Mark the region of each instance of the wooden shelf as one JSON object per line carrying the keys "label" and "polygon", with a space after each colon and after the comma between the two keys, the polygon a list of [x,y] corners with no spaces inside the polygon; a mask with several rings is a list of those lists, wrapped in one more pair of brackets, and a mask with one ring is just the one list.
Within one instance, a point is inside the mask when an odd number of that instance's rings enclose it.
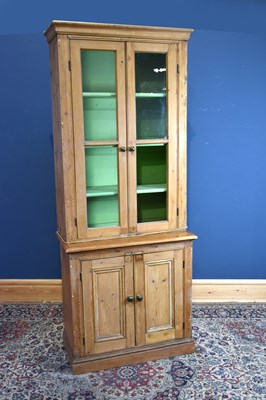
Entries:
{"label": "wooden shelf", "polygon": [[118,194],[118,187],[114,185],[112,186],[100,186],[88,187],[86,190],[86,196],[89,197],[98,197],[113,196]]}
{"label": "wooden shelf", "polygon": [[[98,98],[108,98],[112,97],[112,98],[116,97],[116,93],[114,92],[83,92],[83,97]],[[139,93],[136,93],[136,98],[162,98],[166,97],[166,93],[141,92],[137,92]]]}
{"label": "wooden shelf", "polygon": [[156,193],[166,192],[167,188],[165,183],[161,183],[163,184],[156,184],[138,185],[137,188],[137,194],[141,194]]}
{"label": "wooden shelf", "polygon": [[[86,197],[97,197],[114,196],[118,194],[118,187],[116,186],[101,186],[97,187],[93,186],[95,187],[88,187],[86,191]],[[158,193],[166,192],[167,188],[165,183],[161,183],[163,184],[154,184],[138,185],[137,188],[137,194],[141,194]]]}
{"label": "wooden shelf", "polygon": [[108,98],[112,97],[112,98],[116,97],[116,93],[114,92],[83,92],[83,97],[98,98]]}
{"label": "wooden shelf", "polygon": [[138,92],[140,93],[136,93],[136,98],[162,98],[166,97],[166,93],[146,93],[140,92],[142,93]]}

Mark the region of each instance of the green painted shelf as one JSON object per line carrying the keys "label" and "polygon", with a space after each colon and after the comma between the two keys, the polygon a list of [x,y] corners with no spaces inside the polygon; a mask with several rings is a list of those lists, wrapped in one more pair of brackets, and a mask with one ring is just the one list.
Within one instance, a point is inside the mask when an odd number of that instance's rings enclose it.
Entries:
{"label": "green painted shelf", "polygon": [[[116,93],[114,92],[83,92],[83,97],[97,98],[101,98],[116,97]],[[152,93],[138,92],[140,93],[136,93],[136,98],[161,98],[166,97],[166,93]]]}
{"label": "green painted shelf", "polygon": [[[114,196],[118,194],[118,187],[116,186],[101,186],[97,187],[93,186],[95,187],[88,187],[86,191],[86,196],[89,197],[97,197]],[[166,185],[167,184],[164,183],[160,184],[152,184],[138,185],[137,188],[137,194],[159,193],[166,192]]]}
{"label": "green painted shelf", "polygon": [[114,92],[83,92],[83,97],[97,98],[101,98],[116,97],[116,93]]}
{"label": "green painted shelf", "polygon": [[166,97],[166,93],[154,93],[150,92],[152,93],[144,92],[138,92],[140,93],[136,93],[136,98],[161,98]]}

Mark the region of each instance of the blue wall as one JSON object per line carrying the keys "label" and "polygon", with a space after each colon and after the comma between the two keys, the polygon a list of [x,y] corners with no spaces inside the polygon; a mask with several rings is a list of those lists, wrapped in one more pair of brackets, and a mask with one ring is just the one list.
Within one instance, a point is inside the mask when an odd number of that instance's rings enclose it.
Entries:
{"label": "blue wall", "polygon": [[0,279],[13,278],[60,278],[59,248],[55,233],[56,227],[49,66],[48,46],[42,33],[52,19],[56,19],[194,28],[189,47],[188,116],[188,219],[189,229],[200,236],[194,247],[194,278],[266,278],[266,129],[266,3],[262,0],[167,0],[157,5],[150,0],[129,2],[122,7],[120,1],[91,2],[78,0],[74,2],[64,1],[2,0],[0,4],[0,136],[1,140],[0,153],[1,166],[0,170],[1,248]]}

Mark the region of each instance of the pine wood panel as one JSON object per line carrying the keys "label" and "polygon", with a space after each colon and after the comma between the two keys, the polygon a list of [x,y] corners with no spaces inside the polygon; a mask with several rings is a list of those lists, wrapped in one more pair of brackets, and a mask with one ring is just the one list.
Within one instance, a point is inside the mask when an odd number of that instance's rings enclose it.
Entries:
{"label": "pine wood panel", "polygon": [[178,114],[178,146],[177,155],[178,153],[177,166],[178,175],[177,184],[177,197],[179,214],[178,217],[178,229],[187,229],[187,206],[186,202],[187,196],[187,135],[187,42],[178,42],[178,62],[179,66],[178,81]]}
{"label": "pine wood panel", "polygon": [[159,41],[169,41],[188,40],[193,29],[168,28],[156,27],[139,26],[111,24],[99,24],[79,22],[71,22],[54,20],[44,32],[47,38],[48,42],[50,42],[56,34],[74,35],[95,36],[104,39],[116,38],[119,40],[136,40],[138,39]]}
{"label": "pine wood panel", "polygon": [[170,231],[168,232],[159,232],[152,234],[144,235],[124,235],[123,237],[115,238],[111,238],[99,240],[95,240],[74,242],[66,242],[58,235],[59,240],[67,253],[78,253],[84,251],[89,251],[103,249],[107,249],[123,247],[143,245],[149,245],[166,243],[170,243],[193,240],[197,239],[197,236],[187,231]]}
{"label": "pine wood panel", "polygon": [[70,79],[70,73],[68,68],[69,52],[69,44],[67,38],[58,36],[54,39],[50,45],[50,63],[51,67],[50,71],[51,81],[52,105],[54,145],[54,153],[56,192],[57,217],[58,231],[63,238],[68,241],[75,240],[77,237],[75,222],[76,210],[74,163],[73,141],[72,130],[72,108],[70,92],[71,92]]}
{"label": "pine wood panel", "polygon": [[159,342],[173,339],[177,336],[182,338],[183,312],[183,306],[182,297],[178,297],[178,301],[176,301],[176,289],[183,285],[182,277],[183,263],[183,249],[180,250],[136,255],[134,263],[135,269],[135,296],[142,295],[144,300],[136,301],[135,310],[135,318],[137,322],[136,329],[136,344],[140,345]]}
{"label": "pine wood panel", "polygon": [[[126,350],[120,351],[116,351],[112,353],[91,356],[73,360],[72,371],[75,374],[80,374],[103,369],[107,369],[125,365],[130,365],[153,360],[157,360],[163,358],[173,357],[178,355],[191,353],[195,351],[195,342],[191,339],[181,339],[178,341],[171,341],[155,344],[151,344],[147,346],[140,346]],[[69,347],[66,342],[66,348],[69,349]]]}
{"label": "pine wood panel", "polygon": [[184,278],[183,284],[184,302],[184,321],[185,325],[184,330],[184,337],[191,337],[192,335],[192,244],[193,243],[190,242],[186,243],[184,252],[185,252]]}
{"label": "pine wood panel", "polygon": [[125,348],[132,345],[133,331],[132,333],[133,325],[127,322],[132,317],[133,309],[126,299],[132,292],[132,263],[123,257],[96,259],[91,261],[87,260],[82,260],[83,296],[85,335],[85,349],[87,354],[107,352]]}

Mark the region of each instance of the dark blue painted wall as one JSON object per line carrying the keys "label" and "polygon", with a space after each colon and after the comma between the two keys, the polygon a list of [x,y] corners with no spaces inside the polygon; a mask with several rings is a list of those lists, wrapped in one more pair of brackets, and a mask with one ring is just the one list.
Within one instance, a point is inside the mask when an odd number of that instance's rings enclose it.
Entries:
{"label": "dark blue painted wall", "polygon": [[48,47],[42,33],[52,19],[182,27],[191,27],[195,29],[189,44],[188,123],[188,219],[189,229],[200,236],[194,247],[194,278],[266,278],[266,120],[266,3],[262,0],[169,0],[156,4],[150,0],[122,3],[115,1],[91,2],[78,0],[37,2],[32,0],[2,0],[0,4],[0,136],[1,140],[0,153],[0,200],[1,218],[0,241],[1,251],[0,278],[60,278],[58,241],[55,236],[56,227],[51,112]]}

